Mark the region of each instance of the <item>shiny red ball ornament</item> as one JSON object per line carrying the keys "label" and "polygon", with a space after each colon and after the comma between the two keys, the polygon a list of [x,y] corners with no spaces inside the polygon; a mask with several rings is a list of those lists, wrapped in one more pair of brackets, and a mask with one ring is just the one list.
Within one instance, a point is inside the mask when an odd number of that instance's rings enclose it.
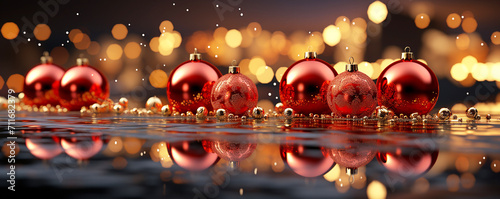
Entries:
{"label": "shiny red ball ornament", "polygon": [[331,149],[331,155],[334,161],[341,166],[346,167],[346,171],[349,175],[356,174],[358,168],[366,165],[371,162],[377,153],[376,150],[369,147],[364,147],[356,145],[348,148],[335,148]]}
{"label": "shiny red ball ornament", "polygon": [[346,64],[346,71],[335,77],[329,86],[327,94],[327,99],[330,109],[335,115],[344,117],[348,115],[360,117],[366,116],[370,116],[377,105],[377,100],[376,96],[377,90],[375,84],[372,79],[362,72],[358,71],[358,65],[353,63],[352,56],[350,59],[350,64]]}
{"label": "shiny red ball ornament", "polygon": [[417,177],[422,175],[429,171],[433,166],[437,160],[439,152],[436,150],[433,151],[420,148],[408,147],[404,148],[400,147],[395,150],[387,152],[377,152],[377,158],[378,162],[382,164],[386,169],[395,174],[405,177]]}
{"label": "shiny red ball ornament", "polygon": [[307,114],[311,113],[324,114],[329,114],[330,110],[327,101],[326,95],[330,81],[334,79],[337,74],[336,70],[331,65],[324,61],[316,58],[316,52],[305,52],[305,59],[300,60],[291,65],[284,73],[280,82],[280,95],[281,101],[286,108],[291,108],[298,114]]}
{"label": "shiny red ball ornament", "polygon": [[63,150],[60,144],[59,145],[60,139],[58,137],[54,136],[46,136],[42,137],[30,136],[25,139],[25,142],[26,146],[32,155],[40,159],[48,160],[53,158],[62,153],[64,151]]}
{"label": "shiny red ball ornament", "polygon": [[65,72],[63,68],[59,66],[52,63],[52,57],[49,56],[48,52],[44,52],[44,54],[41,58],[41,64],[34,67],[27,73],[25,77],[23,93],[26,95],[23,99],[23,102],[28,105],[33,105],[40,106],[49,104],[54,106],[59,104],[59,97],[56,93],[57,88],[58,90],[58,85]]}
{"label": "shiny red ball ornament", "polygon": [[222,76],[221,72],[213,65],[205,61],[201,60],[201,55],[197,53],[196,48],[194,53],[190,55],[190,60],[182,63],[171,72],[167,85],[167,96],[170,104],[173,109],[178,112],[183,113],[190,111],[194,113],[198,108],[202,106],[206,107],[209,112],[213,110],[210,100],[211,92],[215,81]]}
{"label": "shiny red ball ornament", "polygon": [[245,142],[223,141],[214,141],[212,147],[213,151],[218,154],[220,158],[230,161],[241,161],[247,158],[252,155],[252,154],[255,150],[257,145],[256,143]]}
{"label": "shiny red ball ornament", "polygon": [[411,52],[409,47],[406,47],[401,59],[387,66],[381,73],[377,81],[377,92],[378,104],[394,111],[397,115],[402,114],[409,115],[416,112],[421,115],[429,113],[433,108],[438,100],[439,92],[439,83],[433,71],[425,64],[419,61],[413,59],[413,53]]}
{"label": "shiny red ball ornament", "polygon": [[95,103],[100,103],[109,97],[109,84],[105,76],[99,71],[88,64],[88,59],[84,58],[77,58],[77,65],[67,70],[66,72],[60,81],[58,90],[58,94],[60,98],[60,104],[64,107],[71,111],[75,111],[80,110],[83,105],[87,107]]}
{"label": "shiny red ball ornament", "polygon": [[233,65],[229,67],[229,73],[223,76],[216,81],[212,90],[211,99],[212,106],[215,110],[220,109],[224,109],[231,113],[238,115],[243,115],[249,110],[257,105],[258,97],[258,91],[256,85],[249,78],[244,75],[240,73],[240,68],[233,61]]}
{"label": "shiny red ball ornament", "polygon": [[89,159],[97,154],[102,148],[104,143],[102,139],[102,135],[80,135],[76,133],[72,133],[69,135],[61,138],[61,145],[65,152],[69,156],[79,160],[85,160]]}
{"label": "shiny red ball ornament", "polygon": [[316,177],[324,174],[330,170],[335,164],[332,158],[328,157],[328,152],[324,148],[320,147],[307,146],[300,144],[288,144],[280,146],[280,151],[282,159],[286,162],[293,171],[298,174],[305,177]]}
{"label": "shiny red ball ornament", "polygon": [[175,163],[179,166],[190,171],[199,171],[204,170],[216,164],[219,160],[219,156],[209,150],[210,146],[210,142],[202,141],[182,141],[168,144],[167,147],[169,154],[173,161]]}

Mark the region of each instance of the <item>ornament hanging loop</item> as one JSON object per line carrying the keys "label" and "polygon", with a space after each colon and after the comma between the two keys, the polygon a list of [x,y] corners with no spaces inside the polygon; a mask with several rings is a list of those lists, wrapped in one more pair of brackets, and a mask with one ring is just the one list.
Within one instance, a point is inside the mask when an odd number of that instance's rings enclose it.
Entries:
{"label": "ornament hanging loop", "polygon": [[354,64],[354,59],[355,58],[351,57],[349,59],[349,64],[346,64],[346,71],[351,72],[359,71],[358,70],[358,65],[356,64]]}
{"label": "ornament hanging loop", "polygon": [[354,175],[350,175],[352,176],[349,176],[349,182],[350,184],[354,184],[355,178],[354,180]]}
{"label": "ornament hanging loop", "polygon": [[201,54],[198,53],[197,48],[194,48],[194,51],[191,55],[190,53],[190,58],[188,59],[192,61],[201,60]]}
{"label": "ornament hanging loop", "polygon": [[240,72],[240,68],[237,64],[236,66],[237,63],[236,60],[233,60],[231,64],[231,66],[229,66],[229,71],[227,71],[231,74],[239,74]]}

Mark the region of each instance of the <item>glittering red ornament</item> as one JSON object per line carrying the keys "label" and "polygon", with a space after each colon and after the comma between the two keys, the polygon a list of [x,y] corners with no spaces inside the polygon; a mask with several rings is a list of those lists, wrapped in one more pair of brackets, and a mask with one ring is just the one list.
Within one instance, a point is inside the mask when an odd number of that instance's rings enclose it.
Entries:
{"label": "glittering red ornament", "polygon": [[190,60],[180,64],[170,74],[167,86],[167,96],[170,104],[174,110],[183,113],[189,111],[196,112],[197,108],[202,106],[206,107],[209,112],[213,110],[210,99],[212,88],[216,80],[222,76],[221,72],[213,65],[205,61],[201,60],[201,55],[197,53],[196,48],[194,53],[190,55]]}
{"label": "glittering red ornament", "polygon": [[334,161],[341,166],[346,167],[348,174],[356,174],[358,168],[366,165],[371,162],[371,161],[375,156],[378,152],[372,147],[368,146],[364,146],[365,141],[358,139],[347,138],[343,143],[347,147],[335,148],[331,148],[330,154]]}
{"label": "glittering red ornament", "polygon": [[219,158],[217,154],[206,150],[210,148],[210,142],[202,141],[182,141],[168,144],[167,147],[170,156],[175,163],[181,167],[188,170],[193,171],[199,171],[204,170],[210,167],[218,162]]}
{"label": "glittering red ornament", "polygon": [[96,69],[89,65],[88,64],[88,60],[84,58],[79,58],[77,61],[77,65],[67,70],[66,72],[60,81],[58,92],[60,99],[60,104],[64,107],[71,111],[80,110],[84,106],[89,106],[95,103],[99,103],[105,100],[109,95],[109,85],[105,76]]}
{"label": "glittering red ornament", "polygon": [[27,73],[25,79],[23,93],[26,95],[23,99],[24,103],[28,105],[33,105],[40,106],[50,104],[55,106],[59,104],[59,98],[56,94],[56,90],[61,79],[65,72],[63,68],[59,66],[52,63],[52,57],[48,56],[48,52],[44,52],[44,56],[41,57],[41,64],[34,67]]}
{"label": "glittering red ornament", "polygon": [[421,148],[405,147],[406,148],[398,147],[395,151],[387,152],[377,152],[377,160],[387,169],[391,172],[399,175],[405,177],[416,177],[424,174],[432,168],[436,161],[439,153],[437,150],[425,150]]}
{"label": "glittering red ornament", "polygon": [[216,81],[212,90],[211,99],[212,105],[214,109],[224,109],[231,113],[238,115],[243,115],[249,110],[257,105],[258,96],[258,92],[257,88],[253,82],[249,78],[242,74],[240,72],[239,66],[235,66],[234,65],[229,67],[229,74],[224,75]]}
{"label": "glittering red ornament", "polygon": [[71,157],[81,160],[85,160],[90,158],[97,154],[101,150],[103,146],[103,141],[100,135],[81,135],[74,133],[72,133],[69,135],[61,138],[61,145],[65,152],[67,154]]}
{"label": "glittering red ornament", "polygon": [[223,141],[214,141],[212,147],[213,151],[219,155],[222,158],[229,161],[241,161],[249,157],[255,151],[257,144],[255,143],[245,142]]}
{"label": "glittering red ornament", "polygon": [[335,115],[342,116],[350,115],[359,117],[370,116],[377,105],[377,101],[376,94],[377,92],[375,84],[372,79],[362,72],[358,71],[358,65],[351,63],[346,65],[346,71],[338,75],[331,82],[327,94],[327,99],[330,109]]}
{"label": "glittering red ornament", "polygon": [[385,106],[389,109],[394,111],[397,115],[403,113],[401,114],[409,115],[416,112],[421,115],[429,113],[435,105],[438,99],[439,93],[439,83],[433,71],[425,64],[419,61],[413,59],[413,53],[409,51],[409,47],[408,46],[402,54],[402,59],[395,62],[386,67],[381,73],[377,81],[377,92],[378,104]]}
{"label": "glittering red ornament", "polygon": [[307,146],[299,144],[287,144],[280,146],[280,151],[282,159],[287,163],[294,172],[302,176],[307,177],[316,177],[324,174],[330,170],[335,164],[332,158],[328,157],[328,153],[325,149],[321,147],[317,147]]}
{"label": "glittering red ornament", "polygon": [[300,60],[291,65],[284,73],[280,82],[280,95],[281,101],[286,108],[291,108],[298,114],[310,114],[308,113],[327,114],[331,112],[328,106],[326,95],[330,81],[334,79],[337,73],[333,67],[324,61],[316,58],[316,52],[306,52],[305,59]]}

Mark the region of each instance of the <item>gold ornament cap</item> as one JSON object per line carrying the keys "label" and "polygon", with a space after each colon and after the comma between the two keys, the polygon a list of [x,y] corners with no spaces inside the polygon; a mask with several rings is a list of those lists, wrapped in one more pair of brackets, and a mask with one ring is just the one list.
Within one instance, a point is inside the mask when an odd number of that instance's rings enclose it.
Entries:
{"label": "gold ornament cap", "polygon": [[308,50],[309,51],[305,52],[304,57],[306,59],[315,59],[317,57],[317,53],[311,50],[313,48],[310,46],[309,45]]}
{"label": "gold ornament cap", "polygon": [[355,175],[358,173],[358,169],[356,168],[346,168],[346,174],[350,176]]}
{"label": "gold ornament cap", "polygon": [[240,72],[240,68],[237,64],[236,66],[236,60],[233,60],[231,66],[229,66],[229,71],[227,71],[231,74],[239,74]]}
{"label": "gold ornament cap", "polygon": [[354,72],[358,71],[358,65],[356,64],[354,64],[354,59],[355,58],[351,57],[349,59],[349,64],[346,64],[346,71],[350,72]]}
{"label": "gold ornament cap", "polygon": [[89,64],[89,60],[86,58],[80,57],[79,59],[78,57],[76,61],[78,66],[88,65]]}
{"label": "gold ornament cap", "polygon": [[197,48],[194,48],[194,52],[190,54],[190,56],[189,60],[193,61],[200,60],[201,60],[201,55],[202,54],[198,53]]}
{"label": "gold ornament cap", "polygon": [[413,52],[411,52],[411,48],[408,46],[407,45],[404,49],[404,53],[403,51],[402,54],[401,59],[406,60],[410,60],[414,59]]}
{"label": "gold ornament cap", "polygon": [[44,51],[42,56],[40,58],[42,64],[52,64],[53,60],[51,56],[50,56],[48,51]]}

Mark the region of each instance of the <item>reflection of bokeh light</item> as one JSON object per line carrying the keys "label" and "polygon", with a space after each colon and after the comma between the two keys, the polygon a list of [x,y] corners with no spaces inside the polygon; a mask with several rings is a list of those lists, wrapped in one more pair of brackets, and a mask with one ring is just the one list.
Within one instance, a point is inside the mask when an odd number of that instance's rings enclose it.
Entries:
{"label": "reflection of bokeh light", "polygon": [[133,137],[128,137],[124,138],[124,148],[126,152],[130,154],[134,154],[138,153],[141,149],[142,145],[142,141],[140,139]]}
{"label": "reflection of bokeh light", "polygon": [[283,75],[286,71],[287,69],[287,67],[281,67],[279,68],[278,68],[275,75],[278,82],[280,82]]}
{"label": "reflection of bokeh light", "polygon": [[112,29],[112,31],[111,31],[114,38],[118,40],[122,40],[127,36],[128,32],[128,30],[126,26],[122,24],[115,24]]}
{"label": "reflection of bokeh light", "polygon": [[475,31],[477,27],[477,23],[475,19],[473,18],[465,18],[462,23],[462,27],[464,31],[464,32],[469,33],[471,33]]}
{"label": "reflection of bokeh light", "polygon": [[125,46],[124,51],[125,55],[130,59],[135,59],[139,56],[141,52],[141,48],[139,44],[135,42],[130,42]]}
{"label": "reflection of bokeh light", "polygon": [[228,31],[225,36],[225,40],[227,45],[232,48],[236,48],[236,47],[240,46],[240,45],[242,41],[242,34],[236,29],[232,29]]}
{"label": "reflection of bokeh light", "polygon": [[341,38],[341,33],[337,26],[332,25],[328,25],[323,31],[323,39],[326,44],[330,46],[334,46],[338,44],[339,43]]}
{"label": "reflection of bokeh light", "polygon": [[122,150],[123,145],[122,141],[120,137],[113,137],[111,138],[110,138],[107,148],[112,152],[116,153]]}
{"label": "reflection of bokeh light", "polygon": [[326,179],[324,180],[326,180],[330,182],[334,182],[335,181],[339,178],[340,174],[340,168],[338,164],[336,164],[332,169],[322,176]]}
{"label": "reflection of bokeh light", "polygon": [[92,41],[87,49],[87,53],[91,55],[96,55],[100,52],[101,48],[100,44],[98,42],[94,41]]}
{"label": "reflection of bokeh light", "polygon": [[52,56],[53,60],[53,62],[59,64],[59,65],[63,65],[67,62],[69,58],[69,54],[66,48],[59,46],[54,48],[53,48],[50,54]]}
{"label": "reflection of bokeh light", "polygon": [[446,20],[446,22],[448,26],[449,27],[454,29],[455,28],[459,27],[461,22],[461,18],[460,15],[459,15],[455,13],[450,13],[452,14],[449,14]]}
{"label": "reflection of bokeh light", "polygon": [[449,191],[454,192],[458,191],[460,182],[460,178],[455,174],[451,174],[446,178],[447,186]]}
{"label": "reflection of bokeh light", "polygon": [[387,8],[385,4],[379,1],[374,1],[374,2],[370,4],[367,11],[368,17],[370,20],[376,24],[378,24],[382,22],[386,19],[388,12]]}
{"label": "reflection of bokeh light", "polygon": [[387,191],[384,185],[380,182],[375,180],[376,181],[372,181],[367,187],[367,195],[369,199],[377,199],[386,198],[387,194]]}
{"label": "reflection of bokeh light", "polygon": [[488,67],[486,64],[480,63],[478,63],[473,66],[471,71],[472,77],[478,81],[483,81],[487,79],[489,72]]}
{"label": "reflection of bokeh light", "polygon": [[19,28],[16,23],[11,22],[7,22],[2,26],[1,31],[2,35],[5,39],[9,39],[9,40],[13,39],[17,37],[19,32]]}
{"label": "reflection of bokeh light", "polygon": [[468,189],[473,187],[475,183],[475,178],[473,174],[469,173],[463,173],[461,176],[460,182],[461,182],[463,188],[464,188]]}
{"label": "reflection of bokeh light", "polygon": [[[76,43],[80,42],[83,36],[84,35],[79,35],[83,33],[80,31],[82,30],[76,29],[72,29],[69,33],[68,37],[71,42]],[[78,37],[75,36],[77,36],[78,34]]]}
{"label": "reflection of bokeh light", "polygon": [[470,41],[470,39],[468,35],[464,33],[461,34],[456,37],[456,45],[459,50],[465,50],[469,47]]}
{"label": "reflection of bokeh light", "polygon": [[249,69],[251,73],[255,75],[256,74],[258,69],[262,66],[266,66],[266,63],[263,58],[259,57],[254,57],[250,60],[249,65]]}
{"label": "reflection of bokeh light", "polygon": [[259,36],[262,30],[262,29],[261,25],[257,22],[252,22],[247,26],[247,30],[250,34],[250,36],[255,37]]}
{"label": "reflection of bokeh light", "polygon": [[271,67],[265,66],[260,66],[256,72],[256,76],[258,81],[263,84],[267,84],[267,83],[271,82],[274,76],[274,73]]}
{"label": "reflection of bokeh light", "polygon": [[414,21],[415,21],[416,26],[421,29],[423,29],[427,28],[430,22],[430,18],[427,14],[423,13],[421,14],[420,14],[416,16]]}
{"label": "reflection of bokeh light", "polygon": [[462,156],[458,156],[456,160],[455,161],[455,166],[457,171],[461,172],[465,172],[469,170],[469,161],[466,157]]}
{"label": "reflection of bokeh light", "polygon": [[366,74],[367,76],[372,77],[374,71],[372,65],[370,63],[366,62],[362,62],[358,64],[358,70]]}
{"label": "reflection of bokeh light", "polygon": [[51,34],[51,30],[49,26],[45,24],[38,24],[34,29],[33,34],[34,34],[36,39],[40,41],[44,41],[48,39],[49,38]]}
{"label": "reflection of bokeh light", "polygon": [[7,80],[6,84],[9,89],[13,89],[16,93],[21,92],[22,92],[24,83],[24,76],[23,76],[19,74],[12,74]]}
{"label": "reflection of bokeh light", "polygon": [[421,177],[416,180],[412,188],[412,192],[418,194],[426,193],[429,189],[430,185],[428,181],[428,180],[423,177]]}
{"label": "reflection of bokeh light", "polygon": [[119,157],[115,157],[112,162],[112,166],[116,169],[122,169],[126,167],[128,163],[126,159],[122,157],[118,156]]}
{"label": "reflection of bokeh light", "polygon": [[167,85],[168,79],[168,75],[163,70],[157,69],[150,73],[149,80],[151,85],[156,88],[165,88]]}
{"label": "reflection of bokeh light", "polygon": [[74,37],[77,38],[81,38],[79,42],[73,44],[76,46],[74,47],[80,50],[84,50],[88,48],[90,45],[91,41],[88,35],[83,33],[81,33],[79,34],[78,35]]}
{"label": "reflection of bokeh light", "polygon": [[116,60],[120,59],[123,53],[122,47],[117,44],[112,44],[110,45],[109,45],[106,51],[107,56],[112,60]]}
{"label": "reflection of bokeh light", "polygon": [[159,31],[162,33],[166,32],[170,32],[173,31],[174,27],[172,23],[168,20],[165,20],[161,22],[159,26]]}
{"label": "reflection of bokeh light", "polygon": [[500,44],[500,32],[496,31],[492,33],[491,38],[492,43],[496,45]]}
{"label": "reflection of bokeh light", "polygon": [[500,172],[500,161],[498,160],[493,160],[491,163],[490,168],[491,166],[492,171],[496,173]]}
{"label": "reflection of bokeh light", "polygon": [[149,45],[150,49],[154,52],[158,52],[159,50],[159,37],[154,37],[150,40]]}
{"label": "reflection of bokeh light", "polygon": [[456,63],[458,64],[453,65],[450,72],[453,79],[455,79],[457,81],[462,81],[466,79],[469,72],[465,65],[461,63]]}
{"label": "reflection of bokeh light", "polygon": [[168,153],[167,148],[167,144],[164,142],[159,142],[154,144],[153,144],[149,153],[150,156],[153,161],[156,162],[160,161],[162,167],[166,168],[170,168],[173,164],[173,162],[171,158]]}

